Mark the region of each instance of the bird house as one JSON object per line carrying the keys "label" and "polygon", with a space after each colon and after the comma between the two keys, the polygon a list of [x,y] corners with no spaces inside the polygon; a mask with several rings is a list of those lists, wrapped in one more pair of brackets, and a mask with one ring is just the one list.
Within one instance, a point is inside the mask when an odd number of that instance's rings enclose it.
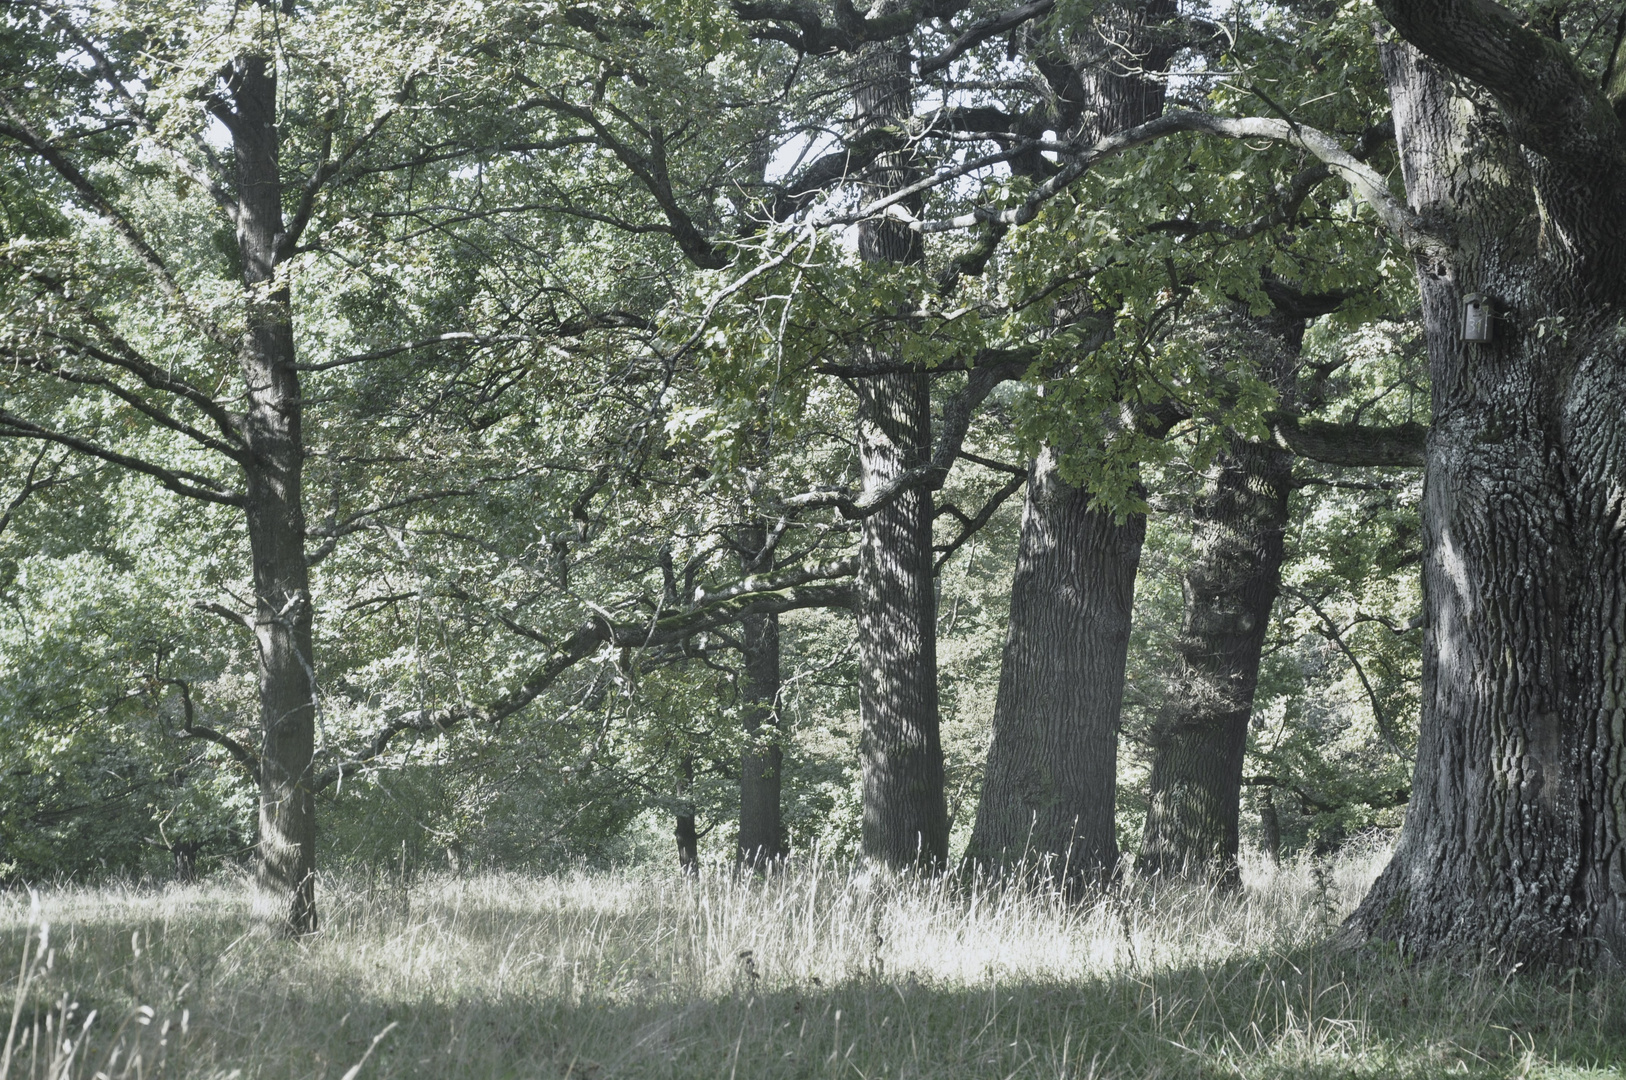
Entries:
{"label": "bird house", "polygon": [[1469,293],[1462,298],[1462,337],[1464,341],[1475,342],[1488,342],[1492,340],[1492,305],[1489,298],[1479,293]]}

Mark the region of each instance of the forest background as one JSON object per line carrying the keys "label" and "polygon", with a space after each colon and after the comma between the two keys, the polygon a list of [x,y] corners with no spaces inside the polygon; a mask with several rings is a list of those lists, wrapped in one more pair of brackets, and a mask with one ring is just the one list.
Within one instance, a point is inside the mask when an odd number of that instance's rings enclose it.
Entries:
{"label": "forest background", "polygon": [[29,1075],[638,1075],[1582,1075],[1620,1066],[1626,941],[1626,322],[1626,13],[1603,4],[1471,0],[1193,5],[1166,0],[777,0],[0,3],[0,881],[0,941],[22,953],[0,1080]]}
{"label": "forest background", "polygon": [[[1209,10],[1167,4],[763,3],[58,6],[6,3],[0,428],[12,491],[4,517],[2,860],[8,879],[179,874],[252,857],[266,914],[293,934],[317,927],[317,867],[552,867],[667,857],[757,862],[805,851],[900,866],[1036,866],[1071,890],[1130,856],[1145,870],[1235,873],[1241,830],[1273,855],[1413,821],[1359,928],[1447,950],[1511,928],[1510,949],[1544,957],[1608,951],[1619,930],[1618,636],[1615,260],[1608,166],[1620,153],[1622,19],[1598,6],[1284,4]],[[1443,842],[1453,871],[1416,877]]]}

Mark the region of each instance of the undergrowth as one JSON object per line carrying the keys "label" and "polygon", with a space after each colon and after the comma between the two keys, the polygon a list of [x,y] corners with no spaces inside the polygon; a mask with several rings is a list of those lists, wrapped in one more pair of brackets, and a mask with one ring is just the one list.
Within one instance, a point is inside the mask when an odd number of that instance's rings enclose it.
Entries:
{"label": "undergrowth", "polygon": [[324,929],[304,942],[275,941],[253,928],[244,884],[227,880],[189,886],[70,888],[0,894],[0,942],[14,960],[11,1023],[0,1080],[178,1077],[361,1080],[390,1077],[697,1077],[1380,1077],[1617,1075],[1626,1058],[1626,979],[1601,973],[1512,971],[1490,959],[1414,965],[1387,948],[1337,949],[1328,940],[1381,866],[1385,851],[1365,844],[1326,861],[1246,862],[1242,892],[1132,881],[1081,905],[1047,894],[966,886],[952,881],[870,877],[812,859],[763,880],[712,872],[695,881],[655,868],[536,877],[498,874],[410,882],[381,875],[323,881]]}

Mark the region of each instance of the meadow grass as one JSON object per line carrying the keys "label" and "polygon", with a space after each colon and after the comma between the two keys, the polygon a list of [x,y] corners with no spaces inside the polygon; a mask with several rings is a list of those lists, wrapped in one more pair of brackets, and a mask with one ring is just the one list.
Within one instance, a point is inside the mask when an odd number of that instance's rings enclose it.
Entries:
{"label": "meadow grass", "polygon": [[1626,981],[1617,976],[1510,971],[1493,960],[1410,965],[1389,949],[1338,950],[1328,939],[1383,863],[1382,847],[1366,843],[1327,861],[1245,862],[1242,892],[1131,882],[1081,905],[1048,894],[863,875],[813,859],[763,880],[715,871],[696,881],[656,868],[404,881],[386,876],[329,878],[323,882],[324,929],[312,940],[274,941],[252,927],[246,887],[228,879],[190,886],[58,888],[0,894],[0,944],[12,961],[14,1018],[0,1078],[302,1078],[691,1077],[1432,1077],[1448,1075],[1570,1077],[1617,1075],[1626,1058]]}

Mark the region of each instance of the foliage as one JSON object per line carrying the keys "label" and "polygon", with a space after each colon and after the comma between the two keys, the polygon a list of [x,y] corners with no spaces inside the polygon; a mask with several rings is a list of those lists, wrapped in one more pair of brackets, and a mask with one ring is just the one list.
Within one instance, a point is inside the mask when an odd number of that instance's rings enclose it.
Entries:
{"label": "foliage", "polygon": [[[1066,474],[1118,514],[1153,506],[1125,729],[1133,740],[1158,693],[1161,645],[1177,612],[1180,522],[1166,511],[1227,438],[1266,438],[1271,414],[1289,403],[1328,420],[1385,423],[1420,417],[1408,269],[1373,233],[1371,214],[1333,182],[1294,187],[1316,165],[1303,151],[1181,135],[1106,159],[1002,239],[978,272],[954,273],[984,236],[935,233],[922,265],[878,268],[852,250],[854,185],[834,181],[791,197],[791,180],[846,139],[850,61],[796,54],[720,4],[317,3],[288,7],[143,3],[62,8],[8,5],[0,28],[7,102],[62,143],[173,271],[179,297],[166,297],[119,229],[12,139],[0,155],[0,354],[0,410],[222,487],[235,482],[231,462],[151,410],[206,428],[195,403],[171,400],[124,369],[95,384],[93,354],[58,344],[122,342],[234,410],[242,303],[234,235],[205,181],[232,160],[202,102],[225,64],[250,49],[276,57],[288,215],[319,174],[304,238],[285,264],[302,372],[321,770],[357,762],[374,734],[405,714],[461,710],[470,722],[409,730],[322,793],[327,865],[555,867],[577,858],[605,864],[655,850],[677,809],[695,809],[713,853],[730,850],[741,738],[738,657],[726,629],[648,650],[607,643],[565,669],[521,709],[501,711],[579,626],[601,620],[641,627],[741,579],[741,532],[784,519],[778,566],[827,564],[851,553],[857,524],[836,510],[787,511],[795,497],[856,487],[849,368],[864,346],[933,373],[939,410],[964,386],[971,361],[1010,360],[1025,370],[978,411],[965,446],[981,458],[1017,464],[1043,441],[1063,448]],[[242,764],[181,729],[189,702],[199,725],[254,746],[252,642],[198,606],[236,607],[251,592],[246,531],[228,510],[186,502],[160,481],[8,437],[4,477],[19,500],[0,532],[0,719],[9,769],[0,784],[0,872],[9,880],[166,872],[178,844],[217,862],[239,857],[253,831]],[[1417,631],[1392,634],[1414,611],[1415,484],[1302,466],[1288,583],[1321,606],[1362,666],[1397,744],[1386,746],[1352,669],[1308,604],[1283,595],[1248,768],[1302,794],[1289,842],[1315,845],[1392,819],[1415,721]],[[1322,12],[1291,6],[1237,12],[1224,48],[1189,49],[1176,101],[1232,116],[1278,107],[1355,145],[1386,111],[1363,4]],[[851,616],[837,609],[786,613],[782,698],[786,814],[794,851],[852,852],[860,817]],[[1003,639],[1018,512],[1006,503],[940,573],[940,668],[949,788],[962,833],[978,789]],[[921,90],[921,101],[1019,111],[1043,105],[1043,49],[1072,47],[1096,4],[1062,4],[1028,42],[991,40]],[[1270,279],[1348,299],[1315,327],[1299,386],[1283,387],[1222,329],[1236,311],[1266,312]],[[1039,181],[1003,166],[974,169],[921,195],[921,220],[1022,205]],[[996,143],[927,126],[915,143],[924,166],[956,169]],[[971,517],[1009,477],[961,460],[940,497]],[[1128,753],[1123,824],[1132,835],[1139,762]],[[1171,407],[1182,419],[1168,438],[1133,419]],[[916,43],[939,50],[946,30],[921,26]],[[935,542],[954,543],[959,521],[943,515]],[[1393,151],[1376,138],[1370,160],[1388,171]]]}

